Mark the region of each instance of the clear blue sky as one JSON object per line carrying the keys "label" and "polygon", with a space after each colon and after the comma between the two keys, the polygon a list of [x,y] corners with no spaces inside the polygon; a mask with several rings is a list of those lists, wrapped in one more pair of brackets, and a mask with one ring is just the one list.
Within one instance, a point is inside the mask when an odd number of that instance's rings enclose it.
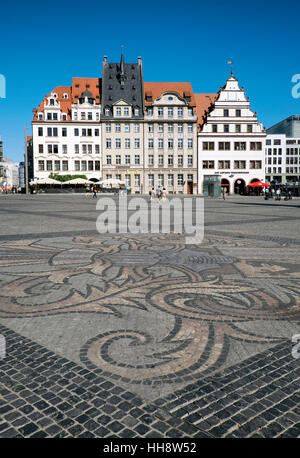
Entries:
{"label": "clear blue sky", "polygon": [[212,2],[199,0],[184,1],[154,0],[150,2],[118,0],[107,2],[99,1],[29,1],[13,0],[1,4],[0,40],[1,45],[0,74],[5,75],[7,84],[6,99],[0,99],[0,134],[4,143],[4,154],[15,160],[23,160],[24,144],[24,125],[31,134],[32,109],[38,106],[44,96],[58,85],[71,85],[72,77],[101,77],[102,56],[107,55],[110,62],[120,61],[120,45],[125,46],[125,61],[136,62],[138,56],[143,57],[144,81],[191,81],[194,92],[217,92],[231,72],[226,62],[232,56],[234,63],[234,73],[250,98],[252,108],[257,111],[260,121],[267,127],[292,114],[300,114],[300,99],[293,99],[291,94],[292,86],[291,79],[294,74],[300,74],[300,51],[299,28],[300,0],[253,0],[248,2],[233,0]]}

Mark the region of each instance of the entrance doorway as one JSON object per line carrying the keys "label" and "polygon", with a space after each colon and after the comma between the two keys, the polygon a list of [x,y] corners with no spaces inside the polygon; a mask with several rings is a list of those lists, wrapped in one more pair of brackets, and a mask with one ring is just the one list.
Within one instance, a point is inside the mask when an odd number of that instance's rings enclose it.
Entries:
{"label": "entrance doorway", "polygon": [[226,190],[226,194],[229,195],[230,191],[230,183],[228,179],[224,179],[224,177],[221,181],[222,192],[223,191],[225,187]]}
{"label": "entrance doorway", "polygon": [[243,179],[239,178],[235,181],[234,186],[234,193],[237,194],[244,195],[245,193],[245,181]]}
{"label": "entrance doorway", "polygon": [[193,194],[193,181],[187,181],[187,194]]}
{"label": "entrance doorway", "polygon": [[208,183],[208,196],[213,197],[214,197],[214,183]]}

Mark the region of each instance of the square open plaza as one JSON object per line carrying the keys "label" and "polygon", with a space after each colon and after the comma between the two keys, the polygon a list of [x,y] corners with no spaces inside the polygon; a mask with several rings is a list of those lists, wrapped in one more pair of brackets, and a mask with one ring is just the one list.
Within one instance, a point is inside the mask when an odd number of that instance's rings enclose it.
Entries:
{"label": "square open plaza", "polygon": [[[227,199],[178,195],[183,209],[185,200],[202,199],[204,233],[201,242],[186,244],[186,234],[178,228],[179,207],[171,212],[170,232],[163,231],[163,221],[159,220],[159,231],[98,231],[96,224],[107,209],[101,208],[101,199],[109,199],[115,204],[117,224],[120,219],[120,196],[98,194],[97,199],[85,194],[42,193],[38,194],[3,194],[0,198],[1,227],[0,244],[0,369],[1,373],[0,438],[26,437],[155,438],[212,438],[299,437],[299,392],[300,358],[299,198],[279,201],[258,196],[230,195]],[[152,208],[167,205],[167,200],[127,195],[127,218],[135,218],[134,198],[144,199],[148,205],[143,209],[150,222]],[[191,221],[196,221],[196,205],[189,208]]]}

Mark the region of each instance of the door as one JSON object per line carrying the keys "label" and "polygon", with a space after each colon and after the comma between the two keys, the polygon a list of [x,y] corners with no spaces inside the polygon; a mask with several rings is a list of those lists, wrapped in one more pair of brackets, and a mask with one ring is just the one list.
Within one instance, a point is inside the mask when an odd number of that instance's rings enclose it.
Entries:
{"label": "door", "polygon": [[214,183],[209,183],[208,186],[208,196],[209,196],[213,197],[214,195]]}
{"label": "door", "polygon": [[188,181],[187,184],[187,194],[193,194],[193,183],[192,181]]}

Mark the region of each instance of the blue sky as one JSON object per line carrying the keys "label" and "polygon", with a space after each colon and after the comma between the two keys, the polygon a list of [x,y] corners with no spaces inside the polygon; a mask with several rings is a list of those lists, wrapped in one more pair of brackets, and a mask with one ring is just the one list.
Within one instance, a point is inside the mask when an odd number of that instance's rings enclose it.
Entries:
{"label": "blue sky", "polygon": [[235,75],[250,97],[251,106],[258,114],[259,120],[267,127],[292,114],[300,114],[300,100],[292,97],[292,76],[300,73],[299,24],[300,4],[299,0],[248,1],[234,0],[208,2],[200,0],[186,1],[154,0],[150,2],[115,0],[111,2],[92,1],[84,2],[54,0],[50,2],[13,0],[2,4],[0,35],[1,44],[0,71],[6,78],[6,99],[0,98],[0,132],[4,145],[4,154],[15,160],[23,160],[24,144],[24,125],[31,132],[32,109],[38,106],[44,96],[58,85],[70,85],[74,76],[101,77],[102,56],[107,55],[109,61],[115,62],[120,60],[120,46],[124,45],[125,61],[135,62],[138,56],[143,57],[144,81],[191,81],[194,92],[217,92],[231,72],[226,60],[233,58]]}

